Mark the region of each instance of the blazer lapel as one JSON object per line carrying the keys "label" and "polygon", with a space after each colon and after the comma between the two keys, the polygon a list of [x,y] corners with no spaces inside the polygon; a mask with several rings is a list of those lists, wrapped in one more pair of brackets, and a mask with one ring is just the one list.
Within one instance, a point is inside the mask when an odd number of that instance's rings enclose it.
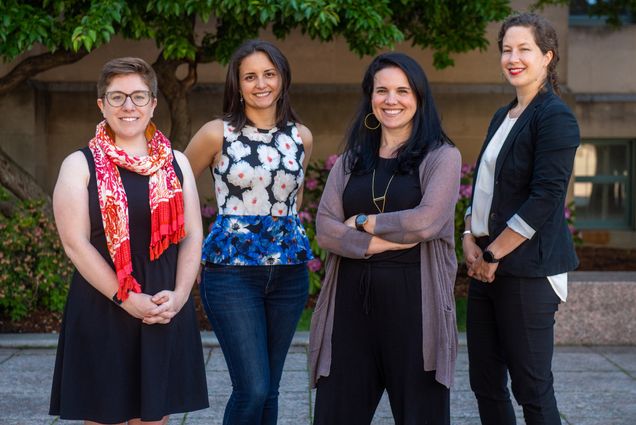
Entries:
{"label": "blazer lapel", "polygon": [[[521,129],[527,125],[534,113],[534,110],[543,103],[548,93],[553,92],[549,88],[546,92],[537,94],[528,106],[519,117],[511,129],[502,146],[497,158],[494,176],[496,180],[499,175],[505,159],[512,146],[516,140],[517,136]],[[516,100],[510,104],[509,110],[516,102]]]}

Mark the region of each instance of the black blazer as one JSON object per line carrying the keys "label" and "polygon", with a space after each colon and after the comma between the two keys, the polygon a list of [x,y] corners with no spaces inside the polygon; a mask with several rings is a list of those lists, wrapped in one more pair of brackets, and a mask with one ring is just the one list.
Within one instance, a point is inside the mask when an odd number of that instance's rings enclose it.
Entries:
{"label": "black blazer", "polygon": [[[496,161],[494,191],[488,222],[489,243],[497,237],[507,226],[506,222],[516,213],[537,232],[531,239],[524,242],[501,260],[496,274],[523,277],[535,277],[550,276],[576,269],[578,263],[571,234],[564,216],[564,206],[576,150],[580,142],[579,128],[576,119],[570,109],[550,88],[538,94],[527,107],[515,123],[505,141]],[[508,105],[499,109],[495,114],[489,126],[487,136],[478,159],[473,186],[473,194],[479,166],[484,150],[510,110],[516,103],[516,99]]]}

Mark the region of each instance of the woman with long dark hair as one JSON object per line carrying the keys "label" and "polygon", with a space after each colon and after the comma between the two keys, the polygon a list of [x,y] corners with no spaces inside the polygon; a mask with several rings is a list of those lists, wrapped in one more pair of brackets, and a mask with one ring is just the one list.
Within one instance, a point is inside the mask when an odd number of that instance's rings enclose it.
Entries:
{"label": "woman with long dark hair", "polygon": [[454,209],[458,194],[461,157],[444,132],[423,70],[411,57],[401,53],[386,53],[375,58],[366,71],[362,84],[362,100],[347,136],[345,152],[331,170],[317,213],[317,236],[319,244],[329,252],[325,279],[312,321],[310,341],[310,360],[312,384],[317,386],[314,425],[369,425],[383,391],[387,390],[396,424],[450,424],[449,389],[452,381],[457,343],[453,289],[456,270],[454,247]]}
{"label": "woman with long dark hair", "polygon": [[567,272],[573,270],[578,263],[564,213],[565,201],[576,150],[580,141],[576,118],[559,96],[556,68],[559,59],[557,35],[553,27],[546,19],[534,14],[526,13],[506,18],[499,32],[498,43],[501,54],[501,70],[516,92],[515,100],[497,111],[492,120],[477,163],[471,206],[466,217],[463,248],[471,279],[468,297],[467,334],[471,386],[477,398],[482,424],[516,424],[507,384],[509,372],[515,399],[522,405],[526,424],[561,424],[554,393],[551,368],[554,320],[558,305],[567,296]]}
{"label": "woman with long dark hair", "polygon": [[296,212],[301,203],[304,173],[311,152],[312,136],[309,130],[300,123],[290,104],[289,97],[291,74],[287,60],[277,47],[267,41],[253,40],[245,43],[236,50],[228,67],[223,104],[223,117],[207,123],[195,135],[185,152],[197,177],[209,166],[214,176],[215,193],[219,214],[203,246],[201,296],[206,312],[223,350],[234,389],[225,410],[223,425],[274,425],[277,421],[278,389],[285,359],[308,294],[308,273],[306,262],[312,258],[308,240]]}

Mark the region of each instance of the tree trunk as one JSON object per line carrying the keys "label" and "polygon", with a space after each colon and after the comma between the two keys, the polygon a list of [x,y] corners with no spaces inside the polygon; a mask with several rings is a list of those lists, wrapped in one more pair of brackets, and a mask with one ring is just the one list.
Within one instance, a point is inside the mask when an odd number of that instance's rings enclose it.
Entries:
{"label": "tree trunk", "polygon": [[[191,133],[191,120],[188,108],[188,93],[197,82],[196,63],[183,60],[166,60],[161,53],[153,65],[153,67],[157,75],[159,87],[169,105],[171,121],[171,129],[169,138],[174,149],[183,150],[186,146],[190,139]],[[186,77],[180,80],[177,78],[176,71],[181,64],[188,64],[188,73]]]}
{"label": "tree trunk", "polygon": [[[41,199],[45,201],[45,211],[50,214],[52,213],[51,197],[43,190],[31,175],[22,168],[0,148],[0,184],[5,188],[19,200],[36,199]],[[3,211],[7,209],[3,207]]]}
{"label": "tree trunk", "polygon": [[52,53],[48,52],[34,56],[28,57],[20,62],[10,71],[5,75],[0,78],[0,96],[15,88],[22,83],[40,73],[59,66],[73,63],[79,60],[88,54],[83,48],[79,52],[72,52],[60,50]]}
{"label": "tree trunk", "polygon": [[[40,73],[59,66],[76,62],[88,54],[85,49],[75,52],[60,50],[28,57],[20,62],[7,74],[0,77],[0,96],[7,93],[21,84]],[[0,185],[8,190],[17,200],[38,199],[45,200],[44,212],[52,215],[52,206],[51,197],[43,190],[32,176],[21,167],[0,148]],[[13,214],[13,201],[3,202],[0,206],[0,213],[6,216]]]}

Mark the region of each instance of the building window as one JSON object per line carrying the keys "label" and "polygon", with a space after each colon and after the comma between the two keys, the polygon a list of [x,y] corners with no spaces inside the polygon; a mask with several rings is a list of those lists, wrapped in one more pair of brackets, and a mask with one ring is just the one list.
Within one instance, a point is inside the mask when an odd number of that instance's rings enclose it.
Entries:
{"label": "building window", "polygon": [[[607,18],[603,15],[607,15],[609,6],[601,0],[570,0],[569,15],[569,24],[572,26],[603,26],[607,24]],[[619,9],[617,20],[624,25],[636,22],[636,16],[630,12],[626,5]]]}
{"label": "building window", "polygon": [[574,185],[574,197],[577,217],[576,224],[579,229],[632,229],[634,225],[634,179],[636,159],[636,140],[583,140],[576,154],[574,169],[575,178]]}

